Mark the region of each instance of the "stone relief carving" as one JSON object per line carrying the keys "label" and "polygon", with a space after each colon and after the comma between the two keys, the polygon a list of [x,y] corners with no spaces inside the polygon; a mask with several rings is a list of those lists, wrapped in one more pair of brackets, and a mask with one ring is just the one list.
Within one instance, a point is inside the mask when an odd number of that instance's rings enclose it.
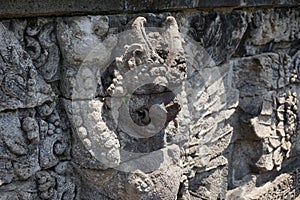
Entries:
{"label": "stone relief carving", "polygon": [[[128,182],[124,189],[120,188],[120,192],[112,194],[106,191],[111,190],[105,185],[97,186],[102,198],[106,197],[123,199],[127,190],[135,191],[137,198],[150,198],[160,198],[160,194],[155,193],[162,189],[152,182],[157,179],[161,179],[168,174],[162,174],[161,171],[170,171],[167,166],[178,171],[177,176],[173,177],[174,181],[166,184],[177,184],[174,188],[164,192],[166,196],[175,196],[180,183],[179,152],[178,147],[170,146],[161,150],[156,148],[163,147],[165,138],[162,133],[148,141],[140,136],[149,137],[153,135],[144,135],[156,133],[166,126],[165,122],[157,129],[159,121],[155,122],[155,115],[151,113],[160,114],[170,113],[168,117],[173,118],[179,106],[165,97],[151,97],[153,91],[170,93],[167,89],[170,84],[161,81],[160,78],[173,77],[172,81],[180,81],[175,77],[185,72],[184,61],[177,49],[173,48],[169,50],[174,52],[167,57],[168,53],[161,49],[161,54],[166,54],[164,58],[157,54],[154,36],[144,36],[146,18],[139,17],[132,22],[133,31],[127,33],[132,35],[134,43],[119,37],[119,46],[124,49],[124,54],[114,53],[120,56],[115,58],[115,62],[109,63],[109,59],[105,58],[101,59],[101,63],[97,60],[90,59],[99,52],[104,45],[110,47],[112,42],[117,43],[113,40],[100,42],[100,49],[96,46],[94,52],[87,56],[87,60],[78,71],[79,76],[76,80],[73,95],[73,102],[65,101],[69,117],[72,122],[74,132],[78,134],[77,143],[83,143],[84,147],[74,154],[82,156],[88,154],[92,159],[82,162],[82,158],[76,161],[82,174],[94,174],[99,170],[113,167],[117,170],[114,175],[120,178],[111,182],[109,186],[119,187],[120,182]],[[147,115],[154,124],[148,125],[149,129],[145,127],[140,127],[134,122],[125,122],[127,118],[132,116],[123,116],[127,105],[127,101],[134,101],[135,107],[131,108],[132,113],[144,112],[143,118],[136,114],[132,118],[139,123],[147,123]],[[140,95],[144,95],[139,99],[126,99],[122,109],[122,97],[134,93],[137,88]],[[168,18],[172,30],[166,29],[166,34],[175,34],[178,29],[174,18]],[[93,176],[90,181],[94,183],[113,175],[106,173],[97,177]],[[162,107],[150,108],[153,100],[168,103]],[[130,85],[133,75],[129,73],[142,73],[138,75],[143,78]],[[152,157],[157,159],[153,164],[145,163]],[[161,87],[156,89],[146,83],[156,84]],[[98,81],[99,89],[92,85],[94,80]],[[148,73],[152,73],[152,80],[145,79]],[[119,121],[119,127],[112,127],[115,120]],[[84,18],[78,21],[86,20],[87,24],[93,27],[88,19]],[[97,95],[104,99],[94,98],[86,100]],[[148,156],[147,151],[157,150]],[[143,145],[144,149],[139,149],[138,144]],[[96,79],[95,74],[99,74],[100,80]],[[124,177],[123,173],[127,173],[129,177]],[[156,37],[163,37],[156,32]],[[166,38],[160,43],[167,43]],[[130,38],[125,33],[123,37]],[[174,153],[175,158],[169,157]],[[141,80],[144,87],[140,87]],[[142,69],[134,71],[137,67]],[[134,169],[139,171],[131,173]],[[165,73],[171,74],[165,77]],[[90,84],[85,81],[91,80]],[[119,118],[125,117],[125,120]],[[99,90],[99,94],[95,94]],[[136,140],[133,136],[137,136]]]}
{"label": "stone relief carving", "polygon": [[[70,160],[67,142],[68,139],[66,130],[62,130],[56,104],[51,86],[47,84],[44,79],[49,80],[46,76],[50,75],[49,72],[37,70],[37,66],[48,68],[57,67],[53,63],[39,66],[35,60],[41,58],[32,54],[27,48],[31,39],[24,35],[15,35],[2,24],[1,25],[2,42],[1,49],[1,70],[3,75],[1,81],[2,100],[0,110],[5,112],[1,113],[1,146],[2,150],[1,163],[1,199],[39,199],[61,199],[65,196],[75,195],[75,188],[72,184],[71,179],[67,178],[64,185],[57,184],[56,172],[60,177],[64,176],[63,172],[50,171],[52,167],[61,165],[60,161],[64,159]],[[11,24],[13,31],[20,33],[16,27],[22,27],[21,31],[26,29],[26,21],[20,24],[20,21],[13,20]],[[53,55],[50,54],[50,58],[45,59],[51,62],[51,59],[59,60],[59,54]],[[41,33],[42,47],[46,44],[46,38]],[[47,50],[41,50],[35,49],[34,52],[42,51],[48,55]],[[33,32],[28,34],[34,36]],[[43,33],[47,31],[42,29]]]}
{"label": "stone relief carving", "polygon": [[[129,22],[129,31],[123,33],[107,35],[104,39],[98,37],[93,30],[94,17],[75,18],[61,19],[58,31],[64,32],[59,39],[62,48],[72,45],[77,46],[85,42],[87,38],[97,44],[83,57],[79,59],[82,63],[73,62],[71,57],[66,58],[64,67],[69,68],[70,61],[77,67],[73,71],[73,77],[64,87],[74,89],[70,94],[73,101],[65,100],[65,105],[76,139],[76,147],[73,151],[73,155],[77,168],[89,181],[96,185],[101,197],[124,198],[126,190],[134,190],[138,198],[163,198],[157,191],[163,189],[152,183],[165,176],[161,171],[168,173],[171,169],[177,172],[172,181],[164,184],[178,185],[172,190],[164,191],[164,198],[175,198],[179,188],[182,198],[190,198],[190,189],[189,182],[194,182],[193,177],[198,177],[196,169],[206,167],[211,160],[217,165],[207,166],[207,171],[220,167],[225,168],[215,173],[207,172],[209,176],[225,180],[221,173],[226,172],[227,159],[221,154],[230,141],[232,128],[226,125],[222,120],[229,118],[237,104],[236,92],[233,88],[229,93],[231,85],[229,80],[226,92],[223,84],[227,76],[225,69],[223,76],[205,51],[189,41],[184,41],[193,46],[183,45],[184,40],[178,31],[178,26],[174,17],[167,17],[163,28],[153,30],[146,28],[146,18],[138,17]],[[120,183],[129,181],[130,185],[124,189],[120,188],[120,193],[110,194],[107,185],[99,185],[100,179],[106,179],[109,176],[118,176],[117,180],[111,181],[110,186],[119,187]],[[212,146],[214,154],[210,152],[209,143],[216,144],[219,139],[211,140],[211,129],[218,130],[216,135],[227,135],[222,147]],[[197,50],[204,53],[199,57],[194,57],[188,61],[191,68],[188,73],[185,58],[185,51]],[[118,171],[113,175],[105,173],[96,177],[97,170],[109,169],[114,168]],[[207,67],[206,71],[201,69],[208,77],[198,74],[197,68],[200,63]],[[81,32],[85,36],[74,41],[68,36]],[[194,107],[188,108],[183,101],[197,102]],[[141,176],[148,181],[137,182],[132,177]],[[232,95],[232,101],[223,102],[226,95]],[[193,112],[200,111],[194,117],[190,119],[189,110]],[[204,121],[207,129],[199,133]],[[187,81],[187,73],[196,75]],[[185,150],[180,154],[179,147],[186,145]],[[200,117],[200,112],[208,116],[206,120]],[[205,86],[193,81],[202,79]],[[122,177],[124,172],[128,174],[130,178]],[[203,106],[204,100],[212,103]],[[216,197],[218,192],[217,185],[214,185],[215,189]],[[205,147],[198,147],[200,140]],[[225,95],[221,98],[216,98],[217,95]],[[198,137],[207,137],[203,141]],[[86,25],[79,27],[79,22]],[[73,55],[83,56],[77,52]],[[190,126],[191,119],[195,124]],[[193,94],[197,88],[199,93]],[[109,50],[103,54],[103,49]],[[220,127],[214,127],[218,122]],[[213,87],[208,83],[214,83]],[[212,112],[216,113],[208,117]],[[198,156],[204,156],[200,160]],[[197,161],[193,162],[194,157]]]}
{"label": "stone relief carving", "polygon": [[55,24],[54,20],[42,19],[37,19],[35,20],[28,21],[28,26],[26,27],[25,46],[26,51],[30,54],[34,64],[40,73],[47,82],[50,82],[58,78],[59,72],[59,65],[60,53],[58,48],[57,43],[55,32]]}
{"label": "stone relief carving", "polygon": [[[237,86],[240,90],[242,98],[240,101],[240,107],[244,112],[249,114],[250,119],[244,119],[244,123],[249,123],[249,125],[253,130],[254,136],[257,138],[254,140],[261,140],[262,144],[261,147],[262,155],[255,164],[258,169],[264,171],[269,171],[275,169],[280,170],[283,159],[290,157],[291,149],[291,138],[295,133],[298,125],[297,120],[297,93],[293,89],[294,81],[291,82],[292,77],[296,76],[294,67],[289,56],[281,54],[261,54],[261,55],[234,61],[236,65],[242,66],[249,70],[244,70],[237,73],[239,77],[239,73],[247,73],[258,76],[262,81],[251,80],[243,81]],[[255,101],[259,103],[253,107],[249,107],[251,101]]]}
{"label": "stone relief carving", "polygon": [[2,41],[0,53],[1,51],[1,105],[0,110],[13,109],[31,107],[42,104],[44,102],[51,99],[52,92],[50,86],[45,83],[42,77],[38,74],[36,69],[32,62],[30,57],[27,52],[23,50],[23,49],[16,38],[12,32],[8,31],[6,27],[2,23],[0,28]]}
{"label": "stone relief carving", "polygon": [[266,9],[235,11],[197,11],[155,14],[37,18],[2,20],[0,28],[0,199],[241,199],[295,199],[299,194],[299,120],[300,113],[298,109],[300,73],[299,60],[299,16],[297,8]]}

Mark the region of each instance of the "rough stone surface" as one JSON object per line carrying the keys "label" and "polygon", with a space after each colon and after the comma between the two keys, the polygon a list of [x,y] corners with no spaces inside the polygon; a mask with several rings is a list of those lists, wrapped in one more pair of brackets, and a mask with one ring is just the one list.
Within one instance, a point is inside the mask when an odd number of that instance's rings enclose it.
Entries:
{"label": "rough stone surface", "polygon": [[[98,1],[66,3],[61,8],[55,3],[30,1],[28,5],[41,6],[39,14],[34,8],[30,13],[26,8],[14,7],[15,1],[6,2],[0,9],[0,16],[14,12],[16,16],[32,15],[73,14],[77,12],[120,12],[124,8],[133,12],[150,11],[161,11],[154,13],[41,17],[14,19],[1,19],[0,27],[0,200],[15,199],[67,199],[108,200],[113,199],[136,200],[142,199],[187,200],[216,199],[296,199],[300,194],[300,131],[298,103],[300,99],[300,11],[296,1],[257,1],[248,2],[234,1],[227,2],[221,1],[164,1],[159,4],[145,2],[146,6],[135,1],[103,1],[100,7]],[[182,10],[188,8],[213,7],[232,7],[232,9],[208,10]],[[247,6],[276,5],[283,7],[248,8]]]}
{"label": "rough stone surface", "polygon": [[31,1],[23,0],[10,0],[12,1],[0,0],[0,16],[4,18],[18,17],[38,16],[64,15],[89,14],[96,14],[119,13],[149,11],[147,12],[160,11],[180,10],[189,9],[198,9],[230,7],[268,6],[291,6],[300,4],[299,0],[253,0],[249,1],[243,0],[217,0],[213,1],[207,0],[196,1],[192,0],[148,0],[144,1],[132,0],[95,0],[81,1],[77,0],[73,1],[67,0],[29,0]]}

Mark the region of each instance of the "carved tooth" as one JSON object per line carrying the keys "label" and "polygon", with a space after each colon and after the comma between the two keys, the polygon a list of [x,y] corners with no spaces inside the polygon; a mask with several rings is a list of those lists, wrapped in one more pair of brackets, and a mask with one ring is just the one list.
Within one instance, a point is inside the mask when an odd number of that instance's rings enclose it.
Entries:
{"label": "carved tooth", "polygon": [[284,141],[281,146],[283,148],[281,149],[287,150],[291,149],[291,145],[292,147],[291,142],[287,141]]}
{"label": "carved tooth", "polygon": [[284,106],[285,105],[280,105],[277,109],[277,111],[282,112],[284,112],[285,111]]}
{"label": "carved tooth", "polygon": [[287,110],[285,114],[286,115],[287,125],[290,125],[294,123],[296,118],[296,116],[291,110]]}
{"label": "carved tooth", "polygon": [[86,138],[83,140],[83,142],[87,147],[91,148],[92,146],[92,144],[90,140]]}
{"label": "carved tooth", "polygon": [[277,100],[279,104],[284,104],[285,102],[285,97],[283,96],[279,96],[278,95]]}
{"label": "carved tooth", "polygon": [[108,132],[104,132],[100,134],[100,139],[103,141],[108,141],[106,140],[110,138],[110,133]]}
{"label": "carved tooth", "polygon": [[283,153],[282,155],[281,147],[279,147],[274,151],[273,156],[274,164],[278,166],[281,166],[283,159]]}
{"label": "carved tooth", "polygon": [[298,109],[297,105],[293,105],[292,110],[292,112],[293,110],[296,114]]}
{"label": "carved tooth", "polygon": [[284,121],[284,113],[280,111],[279,112],[278,110],[276,115],[279,121]]}
{"label": "carved tooth", "polygon": [[261,170],[264,171],[269,171],[273,169],[274,167],[274,165],[272,161],[273,160],[273,156],[270,152],[270,154],[263,154],[260,158],[256,163],[255,165]]}
{"label": "carved tooth", "polygon": [[89,150],[89,152],[94,158],[95,156],[95,154],[93,150]]}
{"label": "carved tooth", "polygon": [[119,143],[116,143],[118,142],[114,139],[109,139],[111,140],[106,141],[104,145],[106,148],[111,148],[116,147],[114,148],[119,148]]}
{"label": "carved tooth", "polygon": [[80,128],[79,126],[78,132],[80,137],[84,138],[87,137],[87,131],[85,127],[81,126]]}
{"label": "carved tooth", "polygon": [[283,128],[277,128],[276,130],[277,134],[281,136],[281,137],[285,137],[285,132]]}
{"label": "carved tooth", "polygon": [[116,97],[124,95],[124,90],[122,86],[117,86],[114,91],[114,96],[116,96]]}
{"label": "carved tooth", "polygon": [[123,76],[119,74],[117,74],[116,77],[116,79],[120,81],[123,80]]}
{"label": "carved tooth", "polygon": [[279,145],[280,146],[281,143],[280,142],[278,139],[269,138],[270,143],[272,146],[273,147],[276,149]]}
{"label": "carved tooth", "polygon": [[297,79],[297,76],[292,76],[290,79],[290,81],[291,83],[295,83]]}

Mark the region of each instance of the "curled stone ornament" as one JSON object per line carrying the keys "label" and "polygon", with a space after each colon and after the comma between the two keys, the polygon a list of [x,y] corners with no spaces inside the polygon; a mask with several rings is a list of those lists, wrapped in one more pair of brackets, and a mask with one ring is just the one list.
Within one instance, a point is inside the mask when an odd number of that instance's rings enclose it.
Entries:
{"label": "curled stone ornament", "polygon": [[[224,113],[218,119],[215,114],[228,108],[226,100],[224,80],[227,75],[226,67],[221,73],[206,51],[189,37],[180,32],[176,21],[174,17],[169,16],[164,23],[164,28],[146,27],[146,18],[138,17],[132,22],[131,29],[117,34],[110,34],[101,42],[93,48],[83,61],[77,73],[74,84],[71,101],[68,113],[72,123],[73,130],[91,156],[101,163],[97,168],[114,168],[121,171],[128,172],[139,170],[145,173],[152,172],[162,167],[166,167],[171,163],[178,165],[183,162],[187,171],[189,165],[184,161],[189,155],[189,150],[185,145],[191,140],[201,138],[200,145],[213,139],[212,133],[213,125],[216,130],[219,122],[230,116]],[[197,155],[204,154],[201,164],[205,165],[205,155],[209,154],[205,146],[198,148]],[[203,118],[210,116],[205,125]]]}

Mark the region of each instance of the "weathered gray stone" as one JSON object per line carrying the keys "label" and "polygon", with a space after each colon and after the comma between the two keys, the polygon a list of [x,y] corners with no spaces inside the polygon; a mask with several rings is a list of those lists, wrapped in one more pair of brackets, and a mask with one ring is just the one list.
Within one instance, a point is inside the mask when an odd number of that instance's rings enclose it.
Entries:
{"label": "weathered gray stone", "polygon": [[0,2],[2,6],[0,12],[0,16],[6,18],[19,17],[38,16],[69,15],[74,15],[83,13],[88,14],[96,14],[119,13],[126,11],[134,11],[138,12],[145,11],[151,12],[155,11],[178,10],[203,8],[228,7],[237,7],[260,6],[284,6],[299,5],[299,0],[258,0],[248,1],[232,0],[228,1],[220,0],[213,1],[205,0],[200,1],[184,0],[176,0],[172,1],[168,0],[158,1],[151,0],[143,2],[132,0],[119,1],[117,0],[110,1],[106,0],[100,2],[95,0],[91,0],[87,2],[81,1],[71,1],[67,0],[59,1],[41,0],[23,1],[6,1],[4,0]]}
{"label": "weathered gray stone", "polygon": [[[298,0],[264,1],[164,1],[80,1],[69,2],[64,0],[60,2],[35,0],[27,2],[2,2],[0,10],[0,17],[61,15],[57,17],[39,17],[1,20],[0,28],[0,199],[86,199],[91,200],[108,199],[167,199],[191,200],[208,199],[296,199],[300,193],[299,173],[300,135],[300,111],[298,107],[300,88],[299,4]],[[142,11],[155,11],[155,13],[139,13]],[[88,15],[98,13],[111,15]],[[137,12],[132,14],[122,12]]]}
{"label": "weathered gray stone", "polygon": [[52,99],[53,94],[50,85],[47,85],[40,75],[38,74],[36,69],[32,62],[31,58],[25,50],[24,51],[14,34],[8,30],[3,24],[0,24],[0,29],[1,45],[0,52],[1,56],[0,63],[1,66],[0,71],[1,88],[0,89],[1,96],[0,107],[0,111],[8,109],[28,108],[36,106],[41,104]]}

